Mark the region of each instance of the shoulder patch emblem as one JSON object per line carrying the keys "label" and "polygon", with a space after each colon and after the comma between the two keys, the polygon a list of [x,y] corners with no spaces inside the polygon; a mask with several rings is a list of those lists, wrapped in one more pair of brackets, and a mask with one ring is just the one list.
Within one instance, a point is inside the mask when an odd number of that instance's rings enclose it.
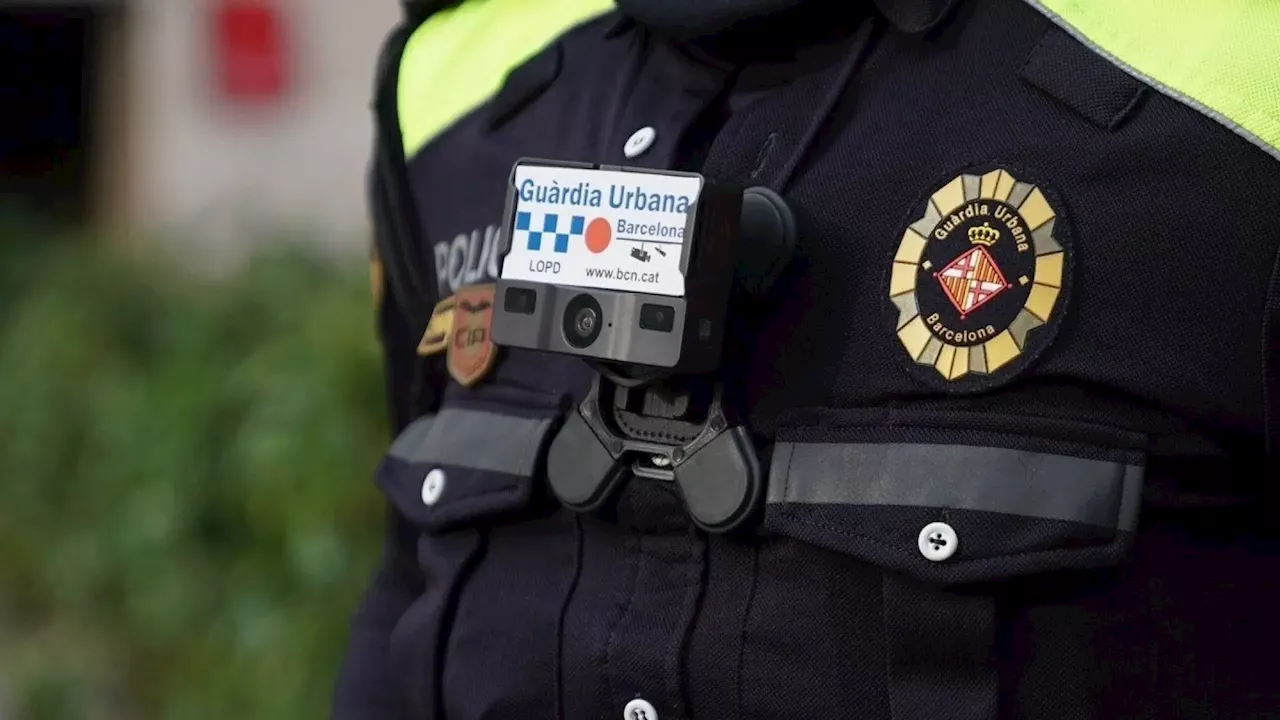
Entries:
{"label": "shoulder patch emblem", "polygon": [[497,350],[491,339],[491,327],[493,315],[494,284],[461,288],[453,297],[454,305],[447,352],[447,368],[452,378],[464,387],[471,387],[487,374],[495,362]]}
{"label": "shoulder patch emblem", "polygon": [[455,296],[451,296],[438,302],[434,309],[426,329],[417,349],[417,355],[422,356],[430,356],[446,350],[449,345],[449,339],[453,325],[455,302]]}
{"label": "shoulder patch emblem", "polygon": [[986,172],[964,174],[950,181],[928,197],[920,216],[905,229],[892,261],[888,293],[897,336],[911,361],[915,376],[951,392],[983,390],[1010,378],[1028,366],[1051,343],[1065,308],[1072,266],[1071,249],[1065,220],[1060,209],[1041,188],[1020,180],[1007,169],[996,168]]}

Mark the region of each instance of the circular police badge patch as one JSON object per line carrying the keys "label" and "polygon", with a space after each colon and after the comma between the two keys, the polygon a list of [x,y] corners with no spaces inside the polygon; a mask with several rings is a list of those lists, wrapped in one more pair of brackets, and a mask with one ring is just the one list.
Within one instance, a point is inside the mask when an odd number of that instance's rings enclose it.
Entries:
{"label": "circular police badge patch", "polygon": [[888,290],[899,339],[917,376],[953,392],[986,389],[1026,368],[1052,340],[1064,308],[1071,269],[1071,253],[1064,220],[1041,188],[1019,179],[1007,169],[999,168],[984,173],[959,175],[929,196],[919,216],[904,232],[892,262]]}

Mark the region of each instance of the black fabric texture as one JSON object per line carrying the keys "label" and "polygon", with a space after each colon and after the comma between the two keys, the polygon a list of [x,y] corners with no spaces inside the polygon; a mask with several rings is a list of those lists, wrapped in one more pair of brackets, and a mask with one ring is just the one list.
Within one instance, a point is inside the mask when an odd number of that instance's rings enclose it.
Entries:
{"label": "black fabric texture", "polygon": [[493,527],[486,533],[482,561],[475,566],[460,589],[457,606],[442,644],[443,717],[552,717],[556,712],[557,693],[547,691],[560,685],[560,639],[564,630],[563,609],[577,582],[581,543],[574,531],[575,518],[566,513],[531,521],[518,521]]}
{"label": "black fabric texture", "polygon": [[[815,0],[617,0],[617,6],[623,15],[654,30],[674,37],[689,38],[713,37],[730,33],[759,33],[762,27],[784,25],[796,17],[804,18],[812,25],[822,21],[815,15],[872,5],[872,0],[838,3],[819,2]],[[958,0],[873,0],[875,7],[906,33],[921,33],[932,29],[945,19]]]}
{"label": "black fabric texture", "polygon": [[1280,538],[1265,526],[1274,506],[1224,510],[1148,510],[1127,565],[1114,571],[1040,576],[1002,587],[1001,665],[1005,716],[1061,719],[1130,717],[1161,718],[1272,717],[1280,705],[1280,690],[1261,675],[1278,634],[1269,608],[1279,593],[1274,573],[1280,566]]}
{"label": "black fabric texture", "polygon": [[[405,611],[392,631],[386,654],[388,667],[393,668],[399,683],[397,696],[403,703],[402,718],[442,717],[444,704],[444,675],[441,660],[444,656],[445,640],[451,633],[459,596],[467,576],[481,558],[484,538],[480,530],[470,528],[439,536],[420,536],[417,557],[424,580],[424,590]],[[362,709],[352,708],[352,717],[361,716]],[[404,627],[414,628],[412,633],[401,632]]]}
{"label": "black fabric texture", "polygon": [[618,9],[629,17],[654,29],[682,37],[698,37],[722,32],[742,22],[775,15],[799,5],[804,0],[617,0]]}
{"label": "black fabric texture", "polygon": [[1144,85],[1063,31],[1051,29],[1029,54],[1021,70],[1023,79],[1076,110],[1087,120],[1104,129],[1115,129],[1137,107],[1146,89]]}
{"label": "black fabric texture", "polygon": [[945,717],[955,720],[994,720],[999,716],[998,671],[994,649],[996,617],[994,600],[990,596],[950,593],[919,585],[892,575],[886,575],[883,582],[885,635],[888,640],[886,663],[888,667],[889,701],[893,717]]}
{"label": "black fabric texture", "polygon": [[932,30],[947,20],[959,0],[874,0],[879,10],[901,30],[906,33],[922,33]]}
{"label": "black fabric texture", "polygon": [[[756,555],[756,567],[746,620],[741,628],[742,648],[736,664],[725,669],[740,674],[739,701],[725,706],[723,713],[698,716],[743,718],[856,717],[871,720],[894,720],[889,698],[888,641],[882,624],[885,611],[881,572],[841,554],[813,550],[813,546],[786,540],[760,543]],[[811,662],[797,661],[805,657],[823,660]],[[709,582],[727,582],[713,576]]]}

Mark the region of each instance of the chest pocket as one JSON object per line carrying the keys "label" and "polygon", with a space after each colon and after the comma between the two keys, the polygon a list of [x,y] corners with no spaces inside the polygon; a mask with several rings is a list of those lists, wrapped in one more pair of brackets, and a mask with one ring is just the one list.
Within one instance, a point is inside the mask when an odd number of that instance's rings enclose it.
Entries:
{"label": "chest pocket", "polygon": [[[826,410],[798,413],[780,426],[772,457],[764,525],[773,536],[830,551],[806,556],[806,581],[819,587],[805,594],[788,594],[786,604],[756,608],[759,617],[783,613],[828,619],[819,629],[793,623],[790,651],[800,655],[835,634],[847,642],[882,641],[886,691],[896,717],[997,718],[1001,683],[996,657],[1006,629],[1003,600],[1069,570],[1118,566],[1129,555],[1134,539],[1145,474],[1144,436],[1117,429],[1043,418],[950,410],[935,412],[895,410]],[[792,576],[795,554],[761,554],[761,584]],[[866,672],[855,655],[839,655],[829,685],[839,687],[837,677]],[[821,684],[802,676],[786,676],[784,682],[809,689],[801,697],[816,695]],[[746,671],[762,677],[779,662],[766,663],[749,656]],[[749,702],[768,708],[772,698],[753,690]],[[858,702],[851,690],[843,702]]]}
{"label": "chest pocket", "polygon": [[[416,420],[395,440],[377,472],[377,484],[417,533],[416,558],[425,580],[423,591],[392,632],[390,652],[412,717],[485,717],[497,703],[523,697],[536,704],[553,700],[536,696],[554,686],[550,653],[556,645],[558,606],[572,579],[572,533],[548,531],[548,517],[555,528],[555,509],[543,490],[545,452],[563,416],[560,397],[499,385],[489,385],[447,397],[440,412]],[[546,598],[546,608],[535,599],[522,613],[512,611],[512,597]],[[571,555],[562,563],[549,563],[546,558],[563,552]]]}

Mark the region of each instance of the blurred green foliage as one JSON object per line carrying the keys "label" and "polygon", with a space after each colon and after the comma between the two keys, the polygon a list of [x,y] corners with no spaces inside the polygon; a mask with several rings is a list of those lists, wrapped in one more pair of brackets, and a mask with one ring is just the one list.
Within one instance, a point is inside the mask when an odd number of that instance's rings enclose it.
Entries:
{"label": "blurred green foliage", "polygon": [[274,249],[232,276],[212,280],[179,271],[171,264],[55,243],[37,252],[28,245],[0,245],[0,707],[22,720],[196,720],[325,718],[350,613],[372,569],[381,530],[381,506],[369,478],[387,441],[381,375],[367,280],[363,267],[340,266],[297,249]]}

